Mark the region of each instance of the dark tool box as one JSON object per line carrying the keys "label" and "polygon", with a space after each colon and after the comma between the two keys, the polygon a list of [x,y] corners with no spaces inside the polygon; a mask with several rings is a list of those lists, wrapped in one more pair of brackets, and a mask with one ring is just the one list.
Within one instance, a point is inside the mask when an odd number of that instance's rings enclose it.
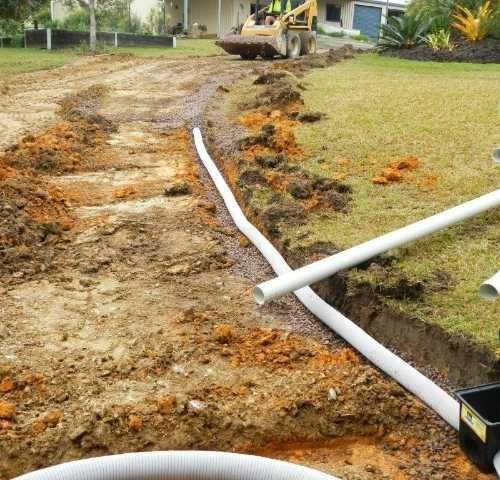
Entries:
{"label": "dark tool box", "polygon": [[460,427],[459,436],[461,448],[472,462],[477,465],[480,470],[486,473],[494,472],[493,458],[500,450],[500,382],[477,387],[458,390],[456,394],[460,402]]}

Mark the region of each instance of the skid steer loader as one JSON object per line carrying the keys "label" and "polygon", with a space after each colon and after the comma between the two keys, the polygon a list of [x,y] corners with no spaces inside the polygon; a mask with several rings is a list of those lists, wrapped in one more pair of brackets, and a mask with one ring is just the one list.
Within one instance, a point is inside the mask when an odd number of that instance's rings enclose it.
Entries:
{"label": "skid steer loader", "polygon": [[[247,60],[253,60],[259,56],[265,59],[272,59],[278,56],[294,59],[300,56],[316,53],[316,37],[318,8],[316,0],[281,0],[281,11],[272,25],[266,25],[265,18],[270,14],[268,6],[261,8],[262,2],[257,1],[255,11],[245,22],[239,34],[229,34],[215,43],[230,54],[238,55]],[[287,1],[291,1],[292,8],[287,13],[285,5]]]}

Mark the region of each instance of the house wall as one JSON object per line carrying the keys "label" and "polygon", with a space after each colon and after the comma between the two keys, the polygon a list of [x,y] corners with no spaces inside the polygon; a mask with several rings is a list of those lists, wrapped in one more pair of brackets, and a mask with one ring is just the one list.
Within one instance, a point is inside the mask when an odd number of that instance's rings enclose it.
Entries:
{"label": "house wall", "polygon": [[[189,24],[191,25],[196,22],[207,26],[207,33],[212,34],[217,34],[219,26],[218,23],[218,6],[219,0],[183,0],[189,2]],[[250,0],[221,0],[222,9],[221,14],[221,35],[229,33],[231,29],[239,24],[243,23],[250,13]]]}
{"label": "house wall", "polygon": [[[362,5],[376,7],[381,8],[382,12],[381,21],[382,24],[386,23],[387,19],[387,2],[384,0],[356,0],[354,3],[357,5]],[[389,5],[389,10],[397,10],[404,11],[408,2],[405,0],[390,0]]]}
{"label": "house wall", "polygon": [[341,26],[340,22],[329,22],[326,20],[327,4],[333,4],[341,6],[341,17],[342,27],[348,29],[352,29],[353,22],[354,8],[354,0],[318,0],[318,24],[325,24],[339,27]]}

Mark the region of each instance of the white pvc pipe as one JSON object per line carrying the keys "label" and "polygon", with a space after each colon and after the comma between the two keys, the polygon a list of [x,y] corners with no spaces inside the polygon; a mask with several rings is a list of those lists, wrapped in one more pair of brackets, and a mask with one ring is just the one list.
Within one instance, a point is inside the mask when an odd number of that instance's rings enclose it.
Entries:
{"label": "white pvc pipe", "polygon": [[[363,330],[315,294],[311,288],[306,287],[294,292],[302,304],[325,324],[342,337],[370,361],[423,401],[453,427],[458,430],[459,426],[459,403],[442,389],[403,360],[380,344]],[[237,228],[251,241],[267,260],[277,275],[285,275],[292,271],[289,265],[275,248],[247,219],[238,204],[233,194],[213,161],[206,150],[200,130],[193,129],[195,143],[200,159],[207,170],[222,198]]]}
{"label": "white pvc pipe", "polygon": [[479,291],[480,295],[483,299],[492,300],[496,300],[500,295],[500,270],[498,273],[482,284]]}
{"label": "white pvc pipe", "polygon": [[132,453],[71,462],[21,476],[13,480],[284,480],[339,480],[334,477],[308,468],[280,461],[260,457],[230,453],[212,452],[198,452],[194,451],[178,452],[165,452]]}
{"label": "white pvc pipe", "polygon": [[325,279],[340,271],[360,264],[367,260],[390,250],[421,238],[442,229],[496,207],[500,206],[500,189],[420,221],[394,231],[296,270],[258,285],[254,290],[254,295],[257,302],[262,304],[270,300]]}
{"label": "white pvc pipe", "polygon": [[500,451],[499,451],[494,458],[494,466],[496,470],[498,476],[500,479]]}

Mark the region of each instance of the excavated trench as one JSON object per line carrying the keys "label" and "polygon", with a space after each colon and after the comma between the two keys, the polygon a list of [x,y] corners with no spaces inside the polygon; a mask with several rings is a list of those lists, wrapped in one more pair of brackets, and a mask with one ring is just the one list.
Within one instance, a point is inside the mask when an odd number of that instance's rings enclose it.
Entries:
{"label": "excavated trench", "polygon": [[[373,368],[289,297],[264,308],[256,307],[250,295],[251,287],[271,274],[268,265],[246,239],[239,235],[205,172],[198,165],[187,128],[205,122],[214,152],[231,151],[237,130],[232,127],[225,136],[218,135],[226,86],[262,65],[223,58],[188,60],[138,60],[109,58],[105,75],[99,58],[72,69],[72,80],[57,82],[55,72],[23,76],[12,89],[12,113],[48,98],[47,110],[61,112],[44,128],[26,124],[24,137],[2,156],[7,172],[18,171],[28,186],[37,185],[36,198],[53,206],[53,191],[69,224],[62,223],[59,210],[41,219],[17,197],[10,198],[10,243],[0,250],[13,256],[2,267],[0,345],[0,479],[5,479],[38,468],[74,459],[124,452],[167,449],[209,449],[257,453],[305,464],[346,479],[485,479],[463,458],[452,429],[403,389]],[[285,161],[288,154],[301,152],[284,131],[266,130],[259,139],[247,139],[246,147],[258,150],[262,165],[282,168],[276,175],[264,176],[255,167],[242,180],[241,200],[249,187],[266,182],[291,192],[300,205],[277,203],[262,220],[262,227],[274,229],[278,245],[280,221],[301,221],[304,209],[322,205],[341,210],[348,208],[350,192],[341,182],[328,183],[310,178]],[[309,64],[322,67],[343,55],[332,54],[285,65],[300,73]],[[22,237],[23,232],[52,225],[49,235]],[[296,96],[293,89],[276,93],[275,101],[287,103]],[[298,116],[278,119],[283,129],[295,121],[315,121],[313,117],[300,120]],[[11,193],[11,173],[0,178],[0,187]],[[241,173],[225,162],[227,178],[235,180]],[[6,106],[2,114],[8,117],[10,100],[0,99]],[[276,147],[283,150],[277,159],[269,155]],[[29,89],[35,79],[41,94]]]}
{"label": "excavated trench", "polygon": [[[349,203],[353,194],[351,187],[341,181],[316,177],[303,172],[299,165],[304,156],[294,137],[293,128],[300,123],[320,121],[322,113],[305,111],[301,95],[302,85],[299,78],[307,67],[289,69],[286,64],[257,76],[254,84],[259,87],[255,93],[238,104],[239,113],[227,113],[227,92],[219,91],[211,104],[205,126],[211,141],[208,146],[214,158],[224,158],[222,168],[249,216],[266,233],[294,269],[338,252],[332,243],[316,243],[305,249],[292,249],[282,237],[280,225],[299,226],[305,223],[308,215],[322,209],[349,214]],[[500,361],[491,351],[460,336],[453,336],[439,327],[396,312],[384,303],[385,298],[418,300],[429,289],[445,289],[449,280],[444,273],[438,275],[434,285],[415,284],[403,279],[398,285],[388,290],[376,290],[372,286],[353,282],[347,271],[315,285],[313,289],[325,300],[354,321],[375,338],[423,368],[432,365],[436,372],[446,372],[447,381],[454,386],[471,386],[498,380],[500,376]],[[381,268],[390,268],[392,258],[385,256],[369,261],[357,268],[365,269],[376,264]],[[226,131],[236,132],[237,139],[231,143]],[[341,61],[343,56],[341,51],[336,54],[335,61]],[[344,58],[349,59],[353,52],[347,48]],[[411,158],[404,162],[402,174]]]}

